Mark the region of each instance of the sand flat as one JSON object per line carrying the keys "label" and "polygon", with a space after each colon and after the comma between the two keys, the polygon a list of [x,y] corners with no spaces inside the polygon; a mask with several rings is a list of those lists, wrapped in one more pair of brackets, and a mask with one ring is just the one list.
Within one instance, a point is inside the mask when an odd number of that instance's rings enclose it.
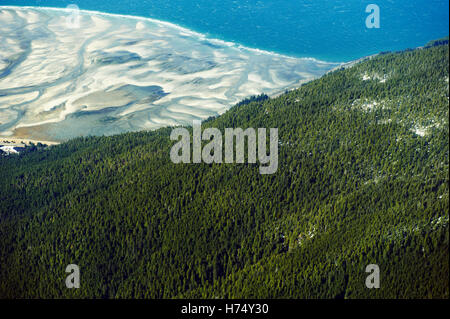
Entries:
{"label": "sand flat", "polygon": [[[144,18],[80,11],[80,26],[74,29],[67,22],[70,11],[62,9],[0,6],[0,57],[2,61],[12,61],[11,65],[1,62],[0,67],[9,71],[0,80],[0,136],[11,136],[19,138],[60,141],[83,135],[108,135],[129,131],[150,130],[169,125],[191,125],[193,120],[202,120],[214,115],[221,114],[244,98],[261,93],[272,95],[311,79],[318,77],[339,65],[309,58],[295,58],[244,47],[240,45],[216,39],[208,39],[205,35],[165,22]],[[20,29],[24,25],[23,34],[11,31]]]}

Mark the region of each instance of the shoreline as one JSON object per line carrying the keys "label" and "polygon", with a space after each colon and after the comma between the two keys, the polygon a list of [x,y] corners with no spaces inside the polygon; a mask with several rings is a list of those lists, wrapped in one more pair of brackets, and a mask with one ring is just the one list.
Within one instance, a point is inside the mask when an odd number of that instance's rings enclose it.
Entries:
{"label": "shoreline", "polygon": [[[317,63],[332,64],[342,64],[349,63],[352,61],[346,62],[337,62],[318,59],[314,57],[305,57],[282,54],[277,52],[250,47],[236,42],[215,38],[210,38],[205,34],[188,28],[171,22],[148,17],[129,15],[104,12],[92,10],[79,9],[79,13],[117,18],[124,18],[150,22],[172,28],[177,30],[197,37],[201,40],[206,41],[241,50],[246,50],[257,53],[266,54],[288,59],[305,60],[313,61]],[[51,11],[64,12],[68,13],[73,12],[73,9],[67,8],[36,6],[28,6],[0,5],[0,8],[19,10],[24,9],[44,10]]]}
{"label": "shoreline", "polygon": [[26,138],[10,137],[8,137],[0,136],[0,145],[9,146],[14,146],[21,147],[25,145],[29,145],[31,143],[37,145],[38,143],[45,144],[49,146],[57,145],[61,143],[62,142],[50,141],[38,140]]}
{"label": "shoreline", "polygon": [[338,70],[343,68],[344,69],[350,68],[359,63],[363,62],[363,61],[371,59],[379,55],[379,53],[378,53],[366,56],[347,62],[342,63],[318,77],[311,79],[305,80],[286,88],[285,90],[281,91],[271,94],[267,94],[270,98],[274,98],[278,97],[282,95],[287,91],[289,92],[300,88],[305,84],[318,79],[330,73]]}

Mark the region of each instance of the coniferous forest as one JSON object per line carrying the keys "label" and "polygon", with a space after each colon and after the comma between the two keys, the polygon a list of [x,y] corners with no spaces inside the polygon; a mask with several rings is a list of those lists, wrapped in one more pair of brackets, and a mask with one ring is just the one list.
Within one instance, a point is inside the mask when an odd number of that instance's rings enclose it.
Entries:
{"label": "coniferous forest", "polygon": [[[171,128],[101,137],[81,137],[55,146],[34,148],[19,155],[0,156],[0,298],[449,298],[449,63],[448,38],[427,44],[424,48],[392,53],[386,52],[346,68],[339,69],[275,98],[262,95],[243,101],[222,115],[202,122],[202,128],[279,128],[279,169],[274,175],[260,175],[259,164],[172,164],[169,151],[175,142],[170,140]],[[70,264],[78,264],[81,275],[81,289],[66,289],[66,266]],[[365,284],[368,264],[378,264],[380,269],[380,289],[368,289]]]}

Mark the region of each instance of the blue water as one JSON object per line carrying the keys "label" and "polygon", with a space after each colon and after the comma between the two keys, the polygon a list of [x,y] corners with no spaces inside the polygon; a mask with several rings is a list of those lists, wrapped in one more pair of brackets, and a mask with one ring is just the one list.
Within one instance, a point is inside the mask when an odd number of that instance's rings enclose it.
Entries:
{"label": "blue water", "polygon": [[[335,1],[323,0],[111,0],[104,1],[90,0],[67,1],[63,0],[0,0],[0,5],[64,7],[70,4],[76,4],[82,9],[148,17],[171,22],[205,34],[211,37],[239,43],[251,47],[301,57],[310,57],[330,61],[346,61],[383,51],[392,51],[421,46],[430,40],[449,35],[449,0],[339,0]],[[381,27],[377,29],[367,29],[365,23],[367,15],[364,8],[371,3],[377,4],[380,8]]]}

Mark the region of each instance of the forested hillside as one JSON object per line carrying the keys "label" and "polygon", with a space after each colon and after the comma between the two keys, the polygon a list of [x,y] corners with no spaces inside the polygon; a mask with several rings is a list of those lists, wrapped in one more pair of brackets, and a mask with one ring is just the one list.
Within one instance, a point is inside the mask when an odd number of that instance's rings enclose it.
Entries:
{"label": "forested hillside", "polygon": [[[449,100],[448,41],[441,41],[422,49],[382,54],[349,68],[334,71],[293,91],[272,99],[262,96],[240,103],[221,116],[203,123],[203,128],[251,127],[279,128],[279,167],[274,175],[260,175],[259,164],[173,164],[170,160],[170,128],[106,137],[78,138],[59,145],[14,156],[0,156],[0,297],[63,298],[73,297],[142,298],[449,298],[449,292]],[[65,268],[68,264],[78,264],[81,272],[81,289],[67,289]],[[365,285],[367,264],[378,264],[381,272],[381,289],[368,289]]]}

